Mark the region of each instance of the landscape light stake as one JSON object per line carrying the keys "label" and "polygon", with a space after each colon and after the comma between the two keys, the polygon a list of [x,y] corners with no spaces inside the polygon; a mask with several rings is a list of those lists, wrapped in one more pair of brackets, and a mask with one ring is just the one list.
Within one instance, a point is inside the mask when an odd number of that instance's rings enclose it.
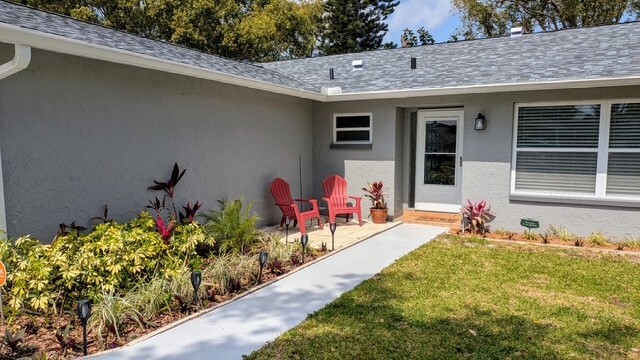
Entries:
{"label": "landscape light stake", "polygon": [[79,300],[77,307],[77,314],[81,321],[81,324],[83,328],[83,345],[84,355],[88,355],[87,346],[87,322],[91,314],[91,304],[90,300],[86,299],[81,299],[83,300]]}
{"label": "landscape light stake", "polygon": [[290,219],[288,218],[286,218],[285,221],[286,235],[285,240],[285,244],[288,244],[288,231],[290,224]]}
{"label": "landscape light stake", "polygon": [[258,279],[258,284],[260,284],[262,279],[262,272],[264,267],[267,263],[269,255],[270,254],[266,251],[261,251],[259,255],[259,259],[260,267]]}
{"label": "landscape light stake", "polygon": [[200,271],[193,271],[191,274],[191,282],[194,289],[194,298],[196,306],[197,308],[199,304],[199,300],[198,291],[202,281],[202,275]]}
{"label": "landscape light stake", "polygon": [[305,253],[308,242],[309,241],[308,236],[309,235],[305,234],[301,236],[302,252],[302,261],[303,265],[305,261]]}
{"label": "landscape light stake", "polygon": [[330,232],[331,230],[332,238],[332,252],[334,249],[334,240],[335,232],[337,227],[337,223],[330,223],[329,226]]}

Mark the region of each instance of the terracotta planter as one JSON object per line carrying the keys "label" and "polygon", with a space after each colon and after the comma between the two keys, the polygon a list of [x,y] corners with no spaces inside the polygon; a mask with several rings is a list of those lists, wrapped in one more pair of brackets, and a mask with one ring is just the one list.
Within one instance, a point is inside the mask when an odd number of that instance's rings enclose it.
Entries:
{"label": "terracotta planter", "polygon": [[370,208],[370,217],[372,218],[372,222],[376,224],[381,224],[385,223],[388,215],[388,209],[386,208],[382,209]]}

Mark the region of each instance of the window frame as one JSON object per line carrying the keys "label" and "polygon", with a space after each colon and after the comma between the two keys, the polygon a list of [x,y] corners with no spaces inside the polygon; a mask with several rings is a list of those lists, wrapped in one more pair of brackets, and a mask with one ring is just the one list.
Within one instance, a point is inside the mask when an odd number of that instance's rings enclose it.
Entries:
{"label": "window frame", "polygon": [[[373,143],[373,112],[362,112],[360,113],[334,113],[332,116],[333,119],[332,124],[332,145],[369,145]],[[356,117],[359,116],[369,116],[369,127],[367,128],[337,128],[337,117]],[[369,134],[369,141],[337,141],[337,135],[338,131],[364,131],[368,128]]]}
{"label": "window frame", "polygon": [[[619,149],[609,149],[609,142],[611,119],[611,109],[613,104],[628,103],[640,103],[640,98],[622,98],[610,100],[600,100],[596,99],[590,100],[560,101],[515,103],[513,115],[512,150],[510,177],[510,199],[514,200],[567,203],[578,204],[593,204],[607,206],[623,206],[640,207],[640,197],[631,195],[606,195],[609,153],[640,153],[640,149],[627,148]],[[586,148],[525,148],[526,150],[518,149],[517,142],[519,109],[523,107],[568,106],[572,105],[600,105],[600,114],[598,138],[598,145],[596,149]],[[597,153],[595,194],[583,194],[516,190],[516,173],[517,153],[526,151],[569,152],[584,152]]]}

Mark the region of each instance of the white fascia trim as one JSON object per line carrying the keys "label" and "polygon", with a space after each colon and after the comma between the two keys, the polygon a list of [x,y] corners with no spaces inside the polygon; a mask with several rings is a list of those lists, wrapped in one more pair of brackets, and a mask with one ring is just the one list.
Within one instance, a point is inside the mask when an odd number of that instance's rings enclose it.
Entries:
{"label": "white fascia trim", "polygon": [[[4,64],[0,65],[0,79],[3,79],[27,68],[31,59],[31,47],[20,44],[15,44],[15,51],[14,58],[10,61]],[[6,217],[6,212],[4,195],[3,176],[1,153],[0,156],[0,239],[5,238],[7,226]]]}
{"label": "white fascia trim", "polygon": [[351,93],[344,93],[340,95],[328,95],[326,101],[342,101],[361,100],[405,98],[435,96],[471,94],[503,92],[570,89],[624,86],[640,85],[640,76],[623,77],[592,79],[566,80],[539,82],[534,82],[503,84],[498,84],[478,85],[451,87],[382,91]]}
{"label": "white fascia trim", "polygon": [[225,83],[313,100],[323,101],[326,97],[318,93],[286,87],[206,69],[178,62],[160,59],[150,56],[104,46],[98,45],[32,30],[8,24],[0,23],[0,42],[25,44],[43,50],[133,66],[193,77]]}

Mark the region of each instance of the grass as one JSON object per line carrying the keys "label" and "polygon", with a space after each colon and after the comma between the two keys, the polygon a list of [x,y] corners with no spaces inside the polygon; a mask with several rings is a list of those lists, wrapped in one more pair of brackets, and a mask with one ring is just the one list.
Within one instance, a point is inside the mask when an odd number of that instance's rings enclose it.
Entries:
{"label": "grass", "polygon": [[442,359],[448,358],[481,359],[636,359],[640,357],[640,265],[622,256],[604,255],[577,249],[554,249],[531,245],[493,244],[481,239],[468,241],[450,235],[413,252],[308,318],[305,322],[248,357],[254,359]]}

